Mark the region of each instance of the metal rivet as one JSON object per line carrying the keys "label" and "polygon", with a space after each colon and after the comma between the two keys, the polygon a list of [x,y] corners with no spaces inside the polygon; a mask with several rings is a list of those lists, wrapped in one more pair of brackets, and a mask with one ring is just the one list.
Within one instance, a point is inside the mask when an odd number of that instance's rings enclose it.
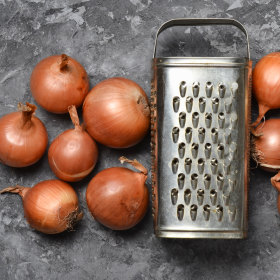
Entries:
{"label": "metal rivet", "polygon": [[199,109],[201,113],[204,113],[206,104],[206,100],[205,97],[200,97],[199,100]]}
{"label": "metal rivet", "polygon": [[182,112],[179,114],[179,123],[181,128],[183,128],[185,126],[186,118],[186,113]]}
{"label": "metal rivet", "polygon": [[176,97],[173,98],[173,106],[174,112],[178,112],[180,105],[180,98],[176,96]]}
{"label": "metal rivet", "polygon": [[181,158],[183,158],[185,153],[185,148],[186,144],[182,142],[182,144],[181,142],[178,146],[178,150],[179,156]]}
{"label": "metal rivet", "polygon": [[181,190],[184,186],[185,178],[185,175],[182,173],[181,172],[178,176],[177,180],[178,184],[178,186]]}
{"label": "metal rivet", "polygon": [[199,113],[198,112],[194,112],[192,115],[192,122],[194,127],[197,128],[199,121]]}
{"label": "metal rivet", "polygon": [[182,220],[184,216],[184,205],[180,204],[179,206],[178,204],[177,211],[177,216],[179,220]]}
{"label": "metal rivet", "polygon": [[191,176],[191,185],[193,189],[196,189],[198,181],[198,175],[195,173],[194,172]]}
{"label": "metal rivet", "polygon": [[209,189],[211,180],[211,175],[209,174],[205,174],[204,177],[204,185],[206,189]]}
{"label": "metal rivet", "polygon": [[185,80],[184,82],[183,80],[180,84],[179,88],[180,94],[183,98],[184,97],[186,93],[187,87]]}
{"label": "metal rivet", "polygon": [[189,114],[192,110],[193,102],[193,98],[189,96],[186,98],[186,107],[188,113],[189,111]]}
{"label": "metal rivet", "polygon": [[192,138],[192,128],[191,127],[187,127],[185,131],[185,137],[187,142],[190,143]]}
{"label": "metal rivet", "polygon": [[193,94],[194,97],[197,97],[199,93],[199,91],[200,83],[198,82],[194,82],[192,86]]}
{"label": "metal rivet", "polygon": [[206,83],[206,95],[208,98],[211,97],[213,88],[213,84],[209,81]]}
{"label": "metal rivet", "polygon": [[172,171],[175,175],[176,174],[178,169],[179,161],[177,158],[174,158],[172,161]]}
{"label": "metal rivet", "polygon": [[189,174],[191,170],[192,160],[190,158],[186,158],[185,161],[185,170],[187,174]]}
{"label": "metal rivet", "polygon": [[191,190],[190,189],[186,189],[184,193],[184,200],[187,206],[190,202],[191,198]]}
{"label": "metal rivet", "polygon": [[195,221],[196,220],[197,212],[197,207],[198,209],[197,205],[193,204],[192,206],[191,204],[190,210],[190,214],[192,221]]}
{"label": "metal rivet", "polygon": [[178,190],[176,189],[172,189],[171,192],[171,200],[173,205],[175,205],[177,203],[178,197]]}

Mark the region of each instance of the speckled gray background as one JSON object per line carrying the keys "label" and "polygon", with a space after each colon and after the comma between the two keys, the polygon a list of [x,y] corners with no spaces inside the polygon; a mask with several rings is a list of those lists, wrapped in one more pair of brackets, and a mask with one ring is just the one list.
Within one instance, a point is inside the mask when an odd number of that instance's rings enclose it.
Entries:
{"label": "speckled gray background", "polygon": [[[252,167],[249,197],[249,235],[247,240],[175,240],[158,239],[154,236],[150,209],[142,222],[130,231],[116,232],[109,230],[98,224],[93,220],[87,210],[84,198],[87,184],[94,174],[107,167],[118,165],[118,156],[123,155],[137,159],[146,166],[150,166],[149,145],[149,136],[136,147],[121,151],[100,147],[99,163],[93,173],[86,179],[79,183],[73,184],[79,194],[81,205],[85,213],[84,218],[75,231],[55,236],[47,236],[30,229],[23,216],[21,198],[15,195],[1,195],[0,200],[0,279],[217,279],[279,279],[280,271],[280,219],[276,207],[276,192],[270,185],[271,174]],[[14,111],[18,102],[26,101],[33,102],[29,88],[29,78],[33,68],[42,58],[54,54],[66,53],[75,58],[84,66],[90,77],[91,86],[106,78],[114,76],[124,76],[138,82],[149,95],[151,74],[151,59],[155,32],[164,21],[178,17],[228,17],[240,20],[249,32],[252,58],[254,62],[267,53],[278,50],[280,38],[280,4],[275,0],[216,0],[201,1],[195,0],[184,1],[136,0],[125,1],[53,0],[0,0],[0,115]],[[189,55],[231,55],[244,50],[244,39],[236,29],[226,28],[224,33],[219,29],[196,29],[184,28],[182,32],[177,30],[167,31],[161,42],[162,47],[160,51],[164,54],[172,52],[177,48],[180,54]],[[0,177],[1,187],[13,184],[31,186],[44,179],[54,178],[45,155],[37,164],[29,168],[15,169],[0,165]],[[39,108],[37,114],[46,125],[51,142],[59,133],[72,126],[68,116],[51,114]],[[149,177],[147,186],[151,189],[151,181]],[[256,117],[255,103],[252,117]],[[267,116],[275,116],[276,112]]]}

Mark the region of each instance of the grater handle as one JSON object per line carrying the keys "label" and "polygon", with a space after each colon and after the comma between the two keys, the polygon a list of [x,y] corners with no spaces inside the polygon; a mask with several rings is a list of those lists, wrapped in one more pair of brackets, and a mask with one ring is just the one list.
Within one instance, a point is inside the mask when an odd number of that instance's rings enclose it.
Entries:
{"label": "grater handle", "polygon": [[157,43],[158,35],[164,30],[170,27],[177,26],[193,26],[214,25],[233,25],[237,27],[245,34],[247,43],[247,56],[250,61],[250,56],[249,43],[248,34],[244,26],[238,21],[233,19],[221,18],[190,18],[188,19],[184,18],[180,18],[178,19],[173,19],[164,23],[159,29],[157,32],[155,41],[153,58],[155,58],[156,54]]}

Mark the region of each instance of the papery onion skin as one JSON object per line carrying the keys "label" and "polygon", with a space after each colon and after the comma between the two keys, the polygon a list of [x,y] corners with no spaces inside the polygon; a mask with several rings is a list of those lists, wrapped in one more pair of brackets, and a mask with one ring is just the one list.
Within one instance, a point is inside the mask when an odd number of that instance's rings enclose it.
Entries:
{"label": "papery onion skin", "polygon": [[133,146],[141,141],[148,131],[150,122],[150,111],[148,103],[148,99],[144,91],[138,84],[131,80],[120,77],[116,77],[105,80],[96,85],[89,93],[86,98],[83,105],[83,118],[86,125],[86,129],[93,138],[102,144],[114,148],[127,148]]}
{"label": "papery onion skin", "polygon": [[89,80],[86,71],[80,63],[74,59],[64,54],[60,55],[50,56],[40,61],[35,67],[31,75],[30,82],[30,88],[33,96],[37,103],[46,110],[53,113],[66,113],[68,110],[68,106],[73,105],[77,107],[81,105],[89,90]]}
{"label": "papery onion skin", "polygon": [[268,119],[256,129],[256,133],[261,136],[253,137],[252,144],[252,156],[260,166],[264,169],[268,171],[274,172],[280,169],[280,119]]}
{"label": "papery onion skin", "polygon": [[280,108],[280,52],[275,52],[267,55],[258,61],[253,71],[252,79],[253,91],[255,97],[258,103],[259,109],[259,115],[256,121],[252,125],[253,127],[257,125],[261,120],[264,116],[267,111],[271,109],[276,109]]}
{"label": "papery onion skin", "polygon": [[65,181],[73,182],[78,181],[82,179],[88,175],[94,168],[96,164],[98,157],[98,148],[95,142],[83,128],[79,125],[79,121],[77,113],[75,106],[70,106],[69,110],[72,121],[76,128],[65,131],[61,134],[54,140],[50,146],[48,153],[48,158],[50,167],[57,177]]}
{"label": "papery onion skin", "polygon": [[20,112],[15,112],[5,115],[0,118],[0,162],[12,167],[24,167],[29,166],[37,162],[43,155],[47,147],[48,141],[48,137],[46,129],[43,123],[33,114],[36,109],[36,106],[29,103],[26,105],[19,103]]}
{"label": "papery onion skin", "polygon": [[145,184],[147,174],[135,172],[129,169],[121,167],[112,167],[99,172],[89,183],[86,193],[86,199],[88,207],[93,217],[99,222],[110,229],[117,230],[126,230],[131,228],[141,221],[147,211],[149,200],[149,196],[147,187]]}
{"label": "papery onion skin", "polygon": [[47,180],[41,182],[30,188],[18,186],[6,188],[0,192],[1,193],[10,192],[19,194],[22,198],[23,201],[24,215],[31,227],[41,232],[48,234],[55,234],[60,233],[66,230],[72,230],[73,226],[83,217],[83,213],[79,210],[78,199],[77,195],[73,188],[68,184],[59,180]]}

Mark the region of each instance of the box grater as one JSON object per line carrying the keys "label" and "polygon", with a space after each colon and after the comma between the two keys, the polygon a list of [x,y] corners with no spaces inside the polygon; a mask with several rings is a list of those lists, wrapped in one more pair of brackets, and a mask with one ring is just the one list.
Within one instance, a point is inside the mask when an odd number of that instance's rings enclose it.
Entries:
{"label": "box grater", "polygon": [[[238,21],[231,19],[212,19],[174,19],[163,24],[157,32],[154,50],[153,65],[153,76],[151,96],[152,170],[153,210],[155,234],[159,237],[182,238],[244,238],[247,234],[247,189],[249,174],[249,135],[251,63],[250,58],[248,36],[246,30]],[[156,57],[157,37],[165,29],[174,26],[204,25],[233,25],[237,27],[245,34],[247,42],[247,57]]]}

